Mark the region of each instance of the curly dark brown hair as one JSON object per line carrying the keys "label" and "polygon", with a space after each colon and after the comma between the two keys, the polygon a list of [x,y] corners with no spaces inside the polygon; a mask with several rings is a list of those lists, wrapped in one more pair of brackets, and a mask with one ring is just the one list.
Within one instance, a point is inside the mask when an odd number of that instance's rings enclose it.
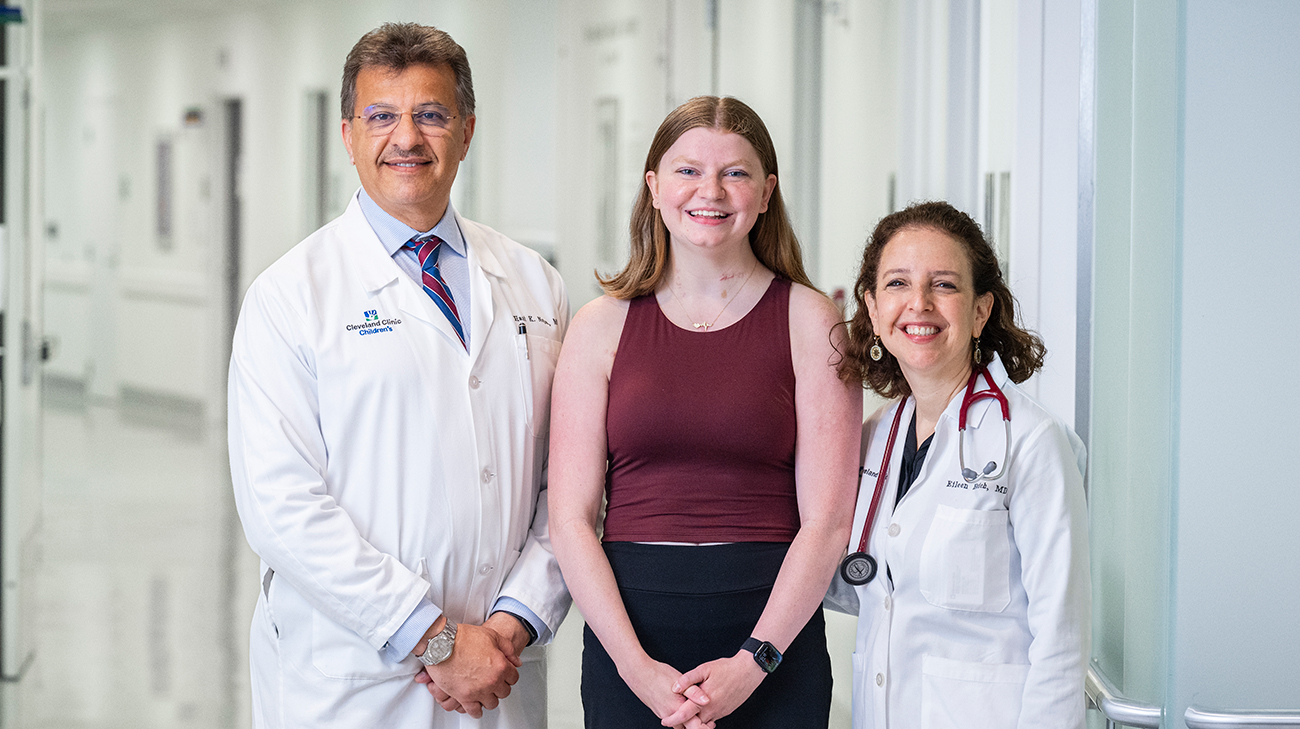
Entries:
{"label": "curly dark brown hair", "polygon": [[928,228],[947,235],[963,245],[971,262],[976,298],[990,292],[994,297],[989,319],[979,338],[982,360],[988,362],[990,352],[997,352],[1012,382],[1022,383],[1042,367],[1046,350],[1040,338],[1020,325],[1016,301],[1004,280],[994,251],[977,223],[945,201],[915,203],[880,220],[867,243],[855,289],[857,310],[849,322],[843,359],[838,366],[839,375],[846,380],[859,380],[881,396],[891,399],[911,395],[911,390],[896,358],[886,350],[880,362],[872,360],[868,354],[876,336],[864,301],[868,294],[874,296],[879,264],[884,249],[897,233],[907,229]]}

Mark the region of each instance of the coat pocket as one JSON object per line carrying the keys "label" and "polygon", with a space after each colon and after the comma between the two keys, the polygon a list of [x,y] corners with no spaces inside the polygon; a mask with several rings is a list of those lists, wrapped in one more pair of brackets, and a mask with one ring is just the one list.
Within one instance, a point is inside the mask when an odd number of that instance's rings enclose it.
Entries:
{"label": "coat pocket", "polygon": [[1015,729],[1019,718],[1029,666],[1016,664],[991,664],[961,661],[927,655],[922,660],[921,729],[965,729],[971,727],[986,729]]}
{"label": "coat pocket", "polygon": [[519,376],[530,434],[536,437],[547,435],[549,424],[549,410],[551,398],[551,388],[560,349],[560,341],[533,334],[524,334],[516,337]]}
{"label": "coat pocket", "polygon": [[269,625],[277,639],[279,638],[279,629],[275,619],[274,607],[271,602],[270,591],[274,576],[274,570],[266,566],[263,574],[262,585],[263,599],[265,606],[265,615]]}
{"label": "coat pocket", "polygon": [[376,650],[354,632],[340,625],[317,611],[312,610],[311,621],[311,657],[313,665],[319,673],[328,678],[348,680],[381,680],[404,675],[413,675],[416,671],[414,665],[389,661],[383,650]]}
{"label": "coat pocket", "polygon": [[929,603],[942,608],[984,612],[998,612],[1006,608],[1010,601],[1010,542],[1008,532],[1008,512],[962,509],[939,504],[923,547],[920,562],[920,591]]}
{"label": "coat pocket", "polygon": [[[418,665],[410,655],[402,662],[390,662],[384,649],[376,650],[357,634],[351,630],[342,626],[311,608],[311,655],[313,666],[325,677],[346,680],[380,680],[417,673]],[[422,579],[428,580],[429,575],[426,558],[420,558],[413,571]]]}

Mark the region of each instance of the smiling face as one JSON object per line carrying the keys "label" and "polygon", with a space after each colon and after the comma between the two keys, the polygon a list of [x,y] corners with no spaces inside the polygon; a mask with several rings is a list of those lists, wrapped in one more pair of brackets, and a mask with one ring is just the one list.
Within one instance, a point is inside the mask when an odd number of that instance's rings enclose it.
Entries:
{"label": "smiling face", "polygon": [[[461,117],[455,101],[455,77],[450,67],[417,64],[398,71],[381,67],[363,67],[357,75],[354,118],[344,121],[342,127],[345,144],[365,191],[382,209],[416,230],[425,231],[436,225],[445,212],[459,164],[464,158],[474,131],[475,117]],[[375,105],[404,112],[440,106],[456,117],[446,129],[416,126],[410,114],[402,113],[395,127],[383,134],[372,135],[362,117]]]}
{"label": "smiling face", "polygon": [[646,182],[651,193],[654,207],[658,209],[675,245],[713,247],[746,240],[760,213],[766,212],[769,199],[776,185],[776,175],[765,173],[752,145],[740,135],[698,126],[683,133],[661,158],[657,169],[646,172]]}
{"label": "smiling face", "polygon": [[932,228],[904,228],[895,234],[882,249],[874,290],[864,297],[874,330],[887,350],[896,357],[905,376],[914,391],[922,384],[937,385],[964,381],[968,376],[972,355],[972,338],[979,336],[990,315],[993,303],[993,294],[975,295],[970,259],[960,242]]}

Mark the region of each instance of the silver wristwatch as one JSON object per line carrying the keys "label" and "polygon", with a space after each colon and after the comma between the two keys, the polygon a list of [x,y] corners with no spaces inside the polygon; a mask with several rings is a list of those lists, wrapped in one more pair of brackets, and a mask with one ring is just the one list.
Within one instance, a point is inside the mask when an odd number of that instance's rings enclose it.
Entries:
{"label": "silver wristwatch", "polygon": [[448,617],[443,630],[429,639],[424,652],[417,657],[424,665],[429,666],[440,664],[451,656],[457,631],[457,624]]}

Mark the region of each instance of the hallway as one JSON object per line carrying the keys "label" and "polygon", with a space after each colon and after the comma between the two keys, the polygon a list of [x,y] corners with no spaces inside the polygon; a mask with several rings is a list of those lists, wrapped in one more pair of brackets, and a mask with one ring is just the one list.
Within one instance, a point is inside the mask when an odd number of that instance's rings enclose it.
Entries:
{"label": "hallway", "polygon": [[[234,512],[225,439],[226,372],[233,319],[248,284],[301,238],[341,213],[358,188],[335,108],[343,57],[362,33],[389,19],[437,24],[467,48],[478,93],[476,137],[451,193],[455,209],[540,252],[564,275],[573,311],[600,293],[594,274],[619,270],[628,252],[627,214],[644,182],[642,160],[658,119],[692,95],[711,93],[741,97],[765,118],[781,160],[780,185],[813,282],[852,313],[862,246],[875,221],[913,200],[946,199],[973,217],[993,243],[1026,327],[1042,336],[1049,357],[1024,389],[1074,428],[1087,444],[1092,583],[1092,661],[1123,695],[1148,707],[1168,729],[1197,726],[1193,709],[1292,710],[1300,703],[1300,626],[1284,607],[1300,601],[1294,522],[1300,503],[1287,460],[1291,407],[1300,402],[1291,272],[1300,266],[1300,234],[1289,211],[1300,194],[1300,2],[1278,0],[233,0],[9,0],[0,4],[0,442],[0,729],[239,728],[250,726],[247,632],[259,588],[257,563]],[[582,622],[575,608],[549,650],[549,727],[578,729]],[[854,618],[826,614],[835,678],[831,727],[849,727]],[[1240,462],[1226,479],[1222,461]]]}
{"label": "hallway", "polygon": [[45,449],[44,549],[38,591],[38,647],[22,727],[230,726],[247,712],[246,626],[255,598],[256,561],[238,531],[230,495],[224,429],[150,404],[89,405],[48,390],[44,415]]}
{"label": "hallway", "polygon": [[[44,543],[37,589],[37,655],[19,707],[19,726],[29,729],[135,729],[146,728],[224,729],[249,726],[247,632],[256,598],[258,565],[233,514],[224,427],[158,402],[86,402],[78,391],[46,386],[44,413],[45,456]],[[580,729],[583,717],[578,699],[582,636],[582,619],[574,608],[548,651],[550,729]],[[850,658],[855,620],[827,612],[828,635],[837,681],[832,727],[848,727]]]}

